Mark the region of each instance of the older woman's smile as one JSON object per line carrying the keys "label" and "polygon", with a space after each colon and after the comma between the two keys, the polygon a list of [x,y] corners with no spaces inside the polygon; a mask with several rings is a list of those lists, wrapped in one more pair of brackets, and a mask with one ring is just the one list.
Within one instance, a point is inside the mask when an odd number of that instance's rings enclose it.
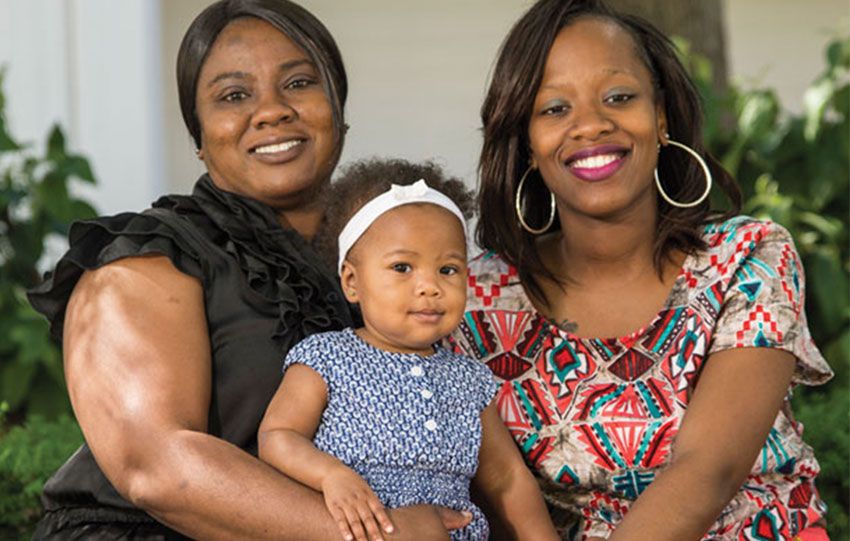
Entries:
{"label": "older woman's smile", "polygon": [[230,23],[220,34],[212,48],[199,76],[197,111],[201,129],[202,156],[213,181],[221,189],[250,197],[283,212],[296,208],[304,208],[315,203],[316,195],[329,180],[340,150],[335,132],[332,108],[316,66],[304,51],[284,34],[268,23],[257,19],[245,18]]}
{"label": "older woman's smile", "polygon": [[305,141],[302,139],[294,139],[278,143],[267,144],[253,148],[250,152],[258,154],[275,154],[287,152]]}

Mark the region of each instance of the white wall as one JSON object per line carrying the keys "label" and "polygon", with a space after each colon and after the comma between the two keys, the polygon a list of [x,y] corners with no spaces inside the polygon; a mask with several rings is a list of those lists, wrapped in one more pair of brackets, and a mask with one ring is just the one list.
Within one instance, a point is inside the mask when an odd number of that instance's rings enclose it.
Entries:
{"label": "white wall", "polygon": [[325,22],[337,40],[345,59],[350,79],[348,121],[351,127],[341,162],[372,155],[401,157],[413,160],[434,159],[451,173],[464,178],[471,186],[476,178],[477,156],[481,144],[479,110],[485,94],[488,77],[499,45],[512,24],[532,2],[512,0],[469,0],[462,2],[447,0],[392,2],[381,1],[340,3],[327,0],[305,0],[304,4]]}
{"label": "white wall", "polygon": [[60,122],[65,130],[71,150],[84,153],[90,160],[99,183],[95,190],[81,190],[103,213],[145,208],[153,198],[164,190],[166,174],[163,160],[161,95],[163,85],[159,70],[160,61],[159,2],[143,0],[0,0],[0,64],[7,65],[7,117],[12,135],[40,147],[53,122]]}
{"label": "white wall", "polygon": [[[204,0],[0,0],[0,62],[9,64],[6,86],[8,115],[14,135],[26,140],[41,140],[54,120],[60,120],[66,128],[72,148],[88,155],[100,182],[93,198],[103,213],[144,207],[161,192],[187,192],[201,170],[178,110],[174,66],[179,40],[193,17],[210,2]],[[350,92],[347,113],[351,128],[342,163],[370,155],[399,156],[415,160],[433,158],[473,186],[480,143],[478,113],[493,58],[504,34],[532,0],[302,0],[304,5],[324,21],[340,44],[349,74]],[[850,8],[845,0],[727,0],[726,9],[731,77],[777,88],[785,107],[799,111],[804,87],[823,69],[822,46],[837,29],[850,34]]]}
{"label": "white wall", "polygon": [[825,68],[825,45],[832,37],[850,35],[850,2],[846,0],[810,0],[803,2],[796,0],[726,0],[727,51],[731,76],[733,80],[748,87],[767,87],[775,89],[785,109],[794,112],[802,111],[804,90]]}

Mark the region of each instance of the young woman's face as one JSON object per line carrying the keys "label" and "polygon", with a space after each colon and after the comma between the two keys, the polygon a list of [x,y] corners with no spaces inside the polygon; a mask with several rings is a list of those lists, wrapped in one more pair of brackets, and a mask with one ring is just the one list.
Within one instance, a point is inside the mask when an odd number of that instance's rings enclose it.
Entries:
{"label": "young woman's face", "polygon": [[359,303],[364,321],[363,338],[372,345],[388,351],[430,354],[432,344],[450,334],[460,322],[465,308],[467,271],[465,235],[460,221],[450,212],[438,206],[429,204],[409,204],[391,210],[379,217],[355,244],[343,266],[342,281],[344,292],[350,302]]}
{"label": "young woman's face", "polygon": [[615,23],[600,18],[586,18],[574,22],[560,31],[548,55],[542,81],[534,102],[529,128],[529,137],[533,164],[537,166],[547,186],[555,195],[561,211],[597,217],[611,217],[638,208],[654,212],[655,204],[653,173],[657,160],[657,146],[666,129],[666,121],[662,105],[655,94],[650,72],[636,53],[636,45],[630,35]]}
{"label": "young woman's face", "polygon": [[339,150],[335,140],[332,107],[324,91],[318,70],[306,54],[285,35],[267,22],[252,17],[233,21],[222,30],[213,45],[199,75],[196,99],[197,113],[201,128],[201,156],[214,183],[221,189],[254,198],[280,210],[308,205],[329,178],[338,158]]}

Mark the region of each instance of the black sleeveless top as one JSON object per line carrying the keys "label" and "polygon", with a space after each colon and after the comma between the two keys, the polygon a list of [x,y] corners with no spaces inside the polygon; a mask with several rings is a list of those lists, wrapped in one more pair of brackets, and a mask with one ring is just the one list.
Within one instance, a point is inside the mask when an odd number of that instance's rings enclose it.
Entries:
{"label": "black sleeveless top", "polygon": [[[61,341],[66,304],[81,274],[125,257],[155,254],[167,256],[177,269],[202,281],[212,360],[212,387],[208,432],[257,456],[256,434],[264,411],[280,382],[282,361],[289,348],[306,336],[316,332],[339,329],[353,324],[351,313],[334,275],[296,231],[282,228],[273,210],[254,200],[220,190],[204,175],[197,183],[191,196],[163,196],[144,213],[127,213],[75,223],[70,230],[70,248],[44,283],[29,293],[30,303],[50,320],[52,337]],[[98,467],[87,445],[83,445],[45,484],[42,499],[47,511],[36,532],[35,539],[182,539],[120,496]]]}

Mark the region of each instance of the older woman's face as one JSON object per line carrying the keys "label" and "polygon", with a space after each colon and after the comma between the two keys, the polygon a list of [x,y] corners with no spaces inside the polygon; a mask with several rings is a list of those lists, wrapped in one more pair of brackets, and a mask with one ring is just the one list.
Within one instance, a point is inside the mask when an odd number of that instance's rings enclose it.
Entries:
{"label": "older woman's face", "polygon": [[201,156],[214,183],[221,189],[254,198],[282,211],[310,204],[323,184],[329,179],[338,157],[338,148],[335,140],[332,107],[324,91],[318,70],[306,54],[285,35],[267,22],[252,17],[234,21],[224,28],[215,41],[200,72],[196,97],[196,107],[201,129]]}
{"label": "older woman's face", "polygon": [[537,165],[548,188],[555,194],[562,212],[599,217],[611,216],[638,208],[654,210],[653,172],[657,159],[657,146],[666,128],[665,115],[654,91],[650,73],[636,53],[636,46],[631,36],[615,23],[597,17],[577,20],[561,30],[548,54],[543,78],[534,103],[529,128],[529,138],[533,163]]}

